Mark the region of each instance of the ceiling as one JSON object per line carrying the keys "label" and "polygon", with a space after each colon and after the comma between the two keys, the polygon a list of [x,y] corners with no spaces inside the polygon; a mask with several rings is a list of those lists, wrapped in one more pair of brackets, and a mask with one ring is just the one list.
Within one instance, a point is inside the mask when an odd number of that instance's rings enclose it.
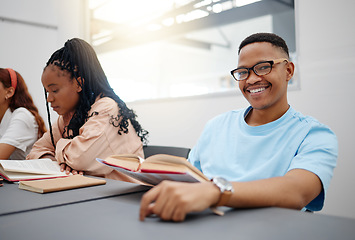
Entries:
{"label": "ceiling", "polygon": [[[244,5],[239,3],[251,1],[249,0],[158,0],[153,1],[139,0],[132,1],[130,6],[125,7],[125,1],[112,0],[106,1],[90,0],[98,4],[90,6],[91,16],[91,41],[97,53],[103,53],[109,51],[123,49],[155,41],[168,40],[184,44],[195,45],[200,47],[209,43],[185,38],[185,35],[194,31],[217,27],[258,17],[266,15],[275,14],[290,10],[294,8],[294,0],[262,0]],[[129,13],[135,13],[139,16],[135,16]],[[120,5],[112,5],[115,4],[120,3]]]}

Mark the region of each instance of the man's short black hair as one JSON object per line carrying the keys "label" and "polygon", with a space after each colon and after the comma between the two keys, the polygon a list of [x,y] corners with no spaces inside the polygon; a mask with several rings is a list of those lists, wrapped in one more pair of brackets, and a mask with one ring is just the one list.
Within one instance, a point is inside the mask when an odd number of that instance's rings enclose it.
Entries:
{"label": "man's short black hair", "polygon": [[239,54],[242,48],[247,45],[252,43],[259,42],[267,42],[272,44],[273,46],[278,47],[284,52],[286,53],[289,58],[289,51],[286,42],[279,36],[273,33],[255,33],[244,39],[241,43],[238,50],[238,54]]}

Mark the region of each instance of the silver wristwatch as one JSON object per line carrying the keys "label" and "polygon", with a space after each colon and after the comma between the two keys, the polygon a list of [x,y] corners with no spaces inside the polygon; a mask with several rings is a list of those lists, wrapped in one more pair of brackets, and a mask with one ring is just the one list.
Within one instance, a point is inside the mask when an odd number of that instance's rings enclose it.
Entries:
{"label": "silver wristwatch", "polygon": [[215,177],[211,180],[214,184],[214,185],[218,187],[221,193],[219,200],[215,206],[223,206],[228,203],[233,191],[234,191],[233,186],[231,183],[224,178],[220,177]]}

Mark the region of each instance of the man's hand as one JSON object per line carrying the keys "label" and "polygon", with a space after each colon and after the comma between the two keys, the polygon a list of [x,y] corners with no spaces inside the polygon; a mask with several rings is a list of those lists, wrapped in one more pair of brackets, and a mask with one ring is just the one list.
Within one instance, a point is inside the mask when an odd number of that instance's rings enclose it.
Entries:
{"label": "man's hand", "polygon": [[155,214],[164,220],[183,221],[185,218],[187,213],[202,211],[217,203],[220,196],[220,192],[216,186],[211,182],[195,183],[189,183],[166,181],[163,182],[144,194],[141,200],[140,215],[140,220],[143,221],[148,216]]}

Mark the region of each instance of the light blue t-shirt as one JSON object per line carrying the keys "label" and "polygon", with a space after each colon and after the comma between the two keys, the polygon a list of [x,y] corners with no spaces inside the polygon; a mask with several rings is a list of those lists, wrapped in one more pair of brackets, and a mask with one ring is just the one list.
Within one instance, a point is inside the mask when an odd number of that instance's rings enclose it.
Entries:
{"label": "light blue t-shirt", "polygon": [[289,171],[293,169],[305,169],[314,173],[319,177],[323,185],[323,190],[320,195],[311,202],[306,208],[313,211],[318,211],[322,209],[324,202],[324,197],[333,174],[333,170],[336,165],[338,150],[338,145],[336,135],[325,125],[320,123],[312,117],[305,116],[290,107],[286,113],[280,118],[267,124],[259,126],[250,126],[245,122],[244,118],[251,108],[246,109],[231,111],[218,116],[208,122],[199,140],[196,145],[191,151],[189,155],[189,161],[203,172],[208,177],[221,176],[231,181],[249,181],[262,179],[285,175]]}

